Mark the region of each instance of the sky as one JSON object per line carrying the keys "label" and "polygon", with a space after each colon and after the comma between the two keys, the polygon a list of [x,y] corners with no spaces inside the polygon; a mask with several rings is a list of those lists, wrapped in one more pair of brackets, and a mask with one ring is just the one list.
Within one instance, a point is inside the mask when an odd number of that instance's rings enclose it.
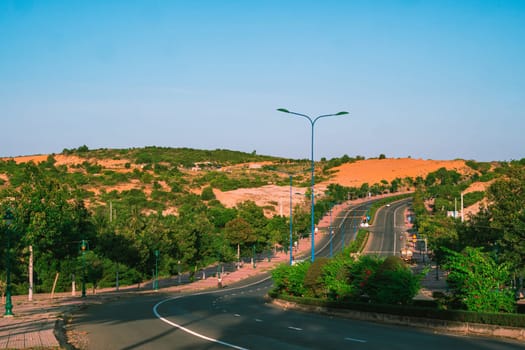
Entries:
{"label": "sky", "polygon": [[91,149],[155,146],[206,149],[227,149],[295,159],[310,159],[312,144],[312,125],[306,118],[276,111],[283,108],[312,117],[346,111],[350,114],[319,119],[314,124],[314,159],[361,155],[367,158],[380,156],[447,160],[460,158],[481,161],[525,159],[525,20],[525,1],[368,0],[274,0],[257,1],[223,0],[99,0],[0,0],[0,157],[56,153],[86,145]]}

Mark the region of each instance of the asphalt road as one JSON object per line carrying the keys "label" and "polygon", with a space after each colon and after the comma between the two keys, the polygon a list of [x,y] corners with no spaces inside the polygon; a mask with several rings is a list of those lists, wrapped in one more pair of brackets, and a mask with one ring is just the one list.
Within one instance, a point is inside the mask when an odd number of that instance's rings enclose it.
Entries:
{"label": "asphalt road", "polygon": [[[271,280],[267,279],[260,282],[253,280],[217,291],[187,295],[172,295],[156,294],[152,296],[137,296],[105,304],[90,306],[74,315],[73,326],[75,331],[86,335],[88,340],[87,349],[272,349],[423,349],[427,350],[453,348],[462,349],[492,349],[496,350],[525,349],[524,344],[499,340],[446,335],[413,328],[378,324],[281,309],[267,303],[265,296],[271,285]],[[386,254],[394,250],[389,241],[393,244],[395,237],[389,240],[387,236],[393,236],[397,229],[390,224],[401,210],[395,204],[384,210],[384,221],[376,221],[373,238],[382,242],[371,246],[379,252]],[[332,249],[335,250],[336,242],[340,242],[339,249],[343,243],[342,232],[348,237],[355,233],[359,219],[368,208],[358,207],[356,212],[338,218],[334,226],[341,227],[332,237]],[[323,249],[319,251],[319,255],[329,254],[329,238]],[[384,222],[385,234],[380,240],[380,223]]]}
{"label": "asphalt road", "polygon": [[407,199],[402,201],[394,202],[389,206],[382,207],[376,212],[376,216],[373,225],[370,229],[371,234],[366,250],[366,254],[373,254],[379,256],[400,255],[400,249],[405,246],[404,229],[404,211],[411,201]]}

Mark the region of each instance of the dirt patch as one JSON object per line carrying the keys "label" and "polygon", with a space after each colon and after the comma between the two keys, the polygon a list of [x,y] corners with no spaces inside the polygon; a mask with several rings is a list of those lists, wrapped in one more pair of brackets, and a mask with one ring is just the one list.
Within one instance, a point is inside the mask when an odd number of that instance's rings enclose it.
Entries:
{"label": "dirt patch", "polygon": [[[236,190],[223,192],[217,189],[213,190],[217,199],[224,205],[231,208],[242,202],[250,200],[255,202],[259,206],[266,208],[267,211],[274,214],[288,216],[290,209],[290,186],[285,186],[269,185],[257,188],[239,189]],[[292,187],[292,206],[299,204],[303,204],[306,200],[305,195],[306,189],[304,188]],[[268,208],[273,207],[273,209]]]}
{"label": "dirt patch", "polygon": [[428,174],[437,170],[443,167],[449,170],[454,170],[462,174],[472,173],[472,169],[465,165],[465,161],[461,160],[446,161],[442,160],[429,160],[406,158],[399,158],[395,159],[373,159],[358,161],[354,163],[347,163],[335,168],[336,172],[335,176],[326,183],[337,183],[343,186],[354,187],[358,187],[365,183],[371,184],[380,183],[382,179],[390,182],[396,178],[402,179],[406,177],[415,178],[419,176],[425,178]]}

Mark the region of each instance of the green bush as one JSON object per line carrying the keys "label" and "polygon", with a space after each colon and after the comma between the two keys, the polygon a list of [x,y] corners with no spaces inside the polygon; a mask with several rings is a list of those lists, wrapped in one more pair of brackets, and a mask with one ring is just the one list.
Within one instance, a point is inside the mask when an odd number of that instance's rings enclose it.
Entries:
{"label": "green bush", "polygon": [[417,307],[410,305],[393,305],[369,303],[353,302],[345,301],[341,302],[337,302],[314,298],[296,297],[282,294],[272,293],[272,297],[281,299],[305,305],[309,305],[339,309],[344,309],[375,313],[379,313],[404,316],[409,316],[421,318],[427,318],[444,320],[448,321],[489,324],[512,327],[525,327],[525,315],[517,314],[485,313],[472,312],[461,310],[441,310],[433,308],[421,307]]}
{"label": "green bush", "polygon": [[302,296],[305,294],[306,290],[304,283],[305,276],[310,265],[310,262],[305,261],[293,266],[282,264],[272,271],[272,276],[274,283],[274,292],[280,294],[284,294],[296,296]]}
{"label": "green bush", "polygon": [[356,261],[351,265],[349,277],[350,293],[348,296],[350,300],[360,300],[363,295],[365,294],[372,277],[375,273],[383,261],[379,259],[368,255],[363,255]]}
{"label": "green bush", "polygon": [[201,199],[207,201],[214,199],[216,199],[216,197],[211,186],[210,186],[203,188],[201,195]]}
{"label": "green bush", "polygon": [[402,259],[396,256],[388,256],[378,268],[375,274],[371,275],[370,282],[365,289],[366,293],[372,302],[382,304],[410,304],[420,288],[420,283],[421,277],[413,274],[410,268],[404,263]]}
{"label": "green bush", "polygon": [[349,283],[349,277],[351,266],[353,259],[346,258],[344,254],[341,254],[336,256],[323,266],[323,282],[325,286],[328,299],[333,300],[345,300],[351,293],[351,287]]}
{"label": "green bush", "polygon": [[326,257],[319,257],[310,265],[304,279],[304,286],[307,291],[307,295],[317,297],[326,297],[326,289],[325,284],[323,280],[323,268],[330,260]]}
{"label": "green bush", "polygon": [[479,312],[515,312],[515,303],[513,290],[505,286],[505,283],[510,280],[510,265],[505,263],[498,263],[487,253],[483,252],[481,248],[467,247],[460,253],[448,250],[447,260],[443,267],[450,271],[447,278],[447,282],[453,293],[456,302],[462,303],[467,310]]}

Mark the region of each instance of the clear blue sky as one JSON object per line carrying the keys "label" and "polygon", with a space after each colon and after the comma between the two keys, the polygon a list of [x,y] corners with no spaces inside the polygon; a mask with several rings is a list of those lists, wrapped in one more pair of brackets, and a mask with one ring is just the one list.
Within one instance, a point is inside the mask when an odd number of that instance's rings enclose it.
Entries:
{"label": "clear blue sky", "polygon": [[314,116],[348,110],[349,116],[320,119],[315,127],[315,159],[357,155],[438,159],[511,160],[525,158],[525,1],[448,1],[444,0],[324,1],[230,1],[124,0],[120,1],[0,0],[0,156],[59,153],[64,149],[86,145],[91,149],[154,146],[228,149],[294,158],[310,158],[310,125],[306,119],[277,112],[279,107]]}

